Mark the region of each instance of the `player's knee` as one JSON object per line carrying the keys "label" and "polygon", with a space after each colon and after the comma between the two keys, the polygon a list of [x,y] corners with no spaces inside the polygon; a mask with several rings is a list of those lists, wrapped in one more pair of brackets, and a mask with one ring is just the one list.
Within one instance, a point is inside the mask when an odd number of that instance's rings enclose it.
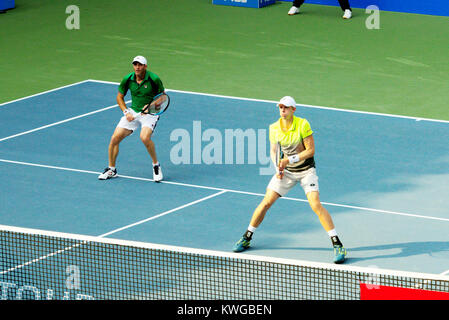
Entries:
{"label": "player's knee", "polygon": [[151,143],[152,142],[151,137],[151,135],[140,135],[140,138],[142,142],[146,145]]}
{"label": "player's knee", "polygon": [[263,209],[267,210],[272,206],[273,202],[267,199],[263,199],[260,205],[261,205]]}
{"label": "player's knee", "polygon": [[318,201],[312,201],[314,202],[310,202],[310,206],[313,211],[318,215],[321,215],[322,211],[323,213],[323,208],[320,202]]}
{"label": "player's knee", "polygon": [[152,131],[151,130],[147,130],[147,128],[145,128],[141,131],[140,136],[140,138],[143,143],[151,142],[152,135]]}
{"label": "player's knee", "polygon": [[111,137],[110,144],[111,145],[117,145],[124,139],[120,137],[122,136],[114,135]]}
{"label": "player's knee", "polygon": [[121,128],[116,128],[116,129],[112,135],[110,142],[110,145],[114,146],[120,144],[121,141],[131,134],[132,134],[133,131],[132,130],[128,130]]}

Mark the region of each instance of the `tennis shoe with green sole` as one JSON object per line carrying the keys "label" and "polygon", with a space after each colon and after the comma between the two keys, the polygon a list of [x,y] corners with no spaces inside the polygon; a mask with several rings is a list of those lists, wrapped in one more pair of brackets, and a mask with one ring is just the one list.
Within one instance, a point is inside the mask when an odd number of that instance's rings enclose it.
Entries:
{"label": "tennis shoe with green sole", "polygon": [[341,245],[334,245],[334,263],[335,263],[339,264],[344,262],[346,258],[347,252],[345,248]]}
{"label": "tennis shoe with green sole", "polygon": [[250,246],[250,240],[244,237],[243,237],[234,245],[233,250],[235,252],[241,252],[249,248]]}

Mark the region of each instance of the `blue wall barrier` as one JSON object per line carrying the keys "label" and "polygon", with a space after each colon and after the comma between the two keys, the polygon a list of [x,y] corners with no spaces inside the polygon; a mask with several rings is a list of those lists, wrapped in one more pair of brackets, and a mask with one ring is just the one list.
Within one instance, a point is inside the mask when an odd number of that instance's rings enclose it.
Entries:
{"label": "blue wall barrier", "polygon": [[[375,5],[382,11],[390,11],[411,13],[432,15],[445,16],[449,16],[449,0],[349,0],[350,4],[352,8],[365,8],[371,5]],[[326,5],[339,6],[338,0],[306,0],[305,3]],[[283,0],[286,1],[293,1],[291,0]]]}
{"label": "blue wall barrier", "polygon": [[277,0],[213,0],[212,2],[213,4],[222,5],[235,6],[246,7],[257,8],[261,8],[268,5],[274,4]]}
{"label": "blue wall barrier", "polygon": [[0,0],[0,11],[11,9],[15,7],[15,1],[13,0]]}

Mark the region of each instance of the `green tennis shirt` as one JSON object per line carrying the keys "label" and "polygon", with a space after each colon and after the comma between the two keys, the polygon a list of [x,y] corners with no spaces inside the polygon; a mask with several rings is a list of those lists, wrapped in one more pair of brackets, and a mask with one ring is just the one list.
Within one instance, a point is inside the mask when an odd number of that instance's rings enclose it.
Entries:
{"label": "green tennis shirt", "polygon": [[131,93],[132,103],[131,108],[137,112],[141,112],[143,107],[147,104],[150,103],[157,94],[164,92],[165,89],[161,80],[157,75],[147,70],[144,77],[143,81],[139,84],[137,83],[135,74],[136,73],[132,72],[125,76],[119,85],[118,90],[121,94],[126,95],[129,89]]}
{"label": "green tennis shirt", "polygon": [[[281,149],[285,156],[291,156],[305,150],[305,147],[303,143],[303,139],[313,134],[313,132],[309,123],[306,119],[293,116],[293,120],[292,124],[287,132],[284,132],[281,128],[280,119],[276,122],[270,125],[269,130],[269,139],[271,143],[275,143],[279,142],[281,146]],[[313,157],[303,160],[296,163],[286,165],[286,169],[291,172],[296,172],[303,171],[315,166],[315,161]]]}

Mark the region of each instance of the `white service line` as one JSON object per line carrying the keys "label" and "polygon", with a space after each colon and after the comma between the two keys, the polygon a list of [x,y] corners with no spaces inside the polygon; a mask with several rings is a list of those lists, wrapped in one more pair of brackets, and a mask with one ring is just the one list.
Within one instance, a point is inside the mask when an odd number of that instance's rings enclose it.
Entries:
{"label": "white service line", "polygon": [[213,194],[194,201],[188,203],[177,207],[173,209],[169,210],[148,218],[128,225],[111,231],[103,234],[99,236],[100,238],[109,236],[110,235],[133,227],[144,223],[161,217],[174,212],[185,208],[196,204],[207,200],[220,195],[227,192],[224,190]]}
{"label": "white service line", "polygon": [[[444,218],[420,215],[416,214],[392,211],[372,208],[326,202],[322,202],[323,204],[331,206],[340,207],[383,214],[396,215],[417,218],[449,222],[449,218]],[[231,189],[199,185],[169,181],[161,181],[160,183],[196,188],[220,191],[226,192],[264,197],[264,193],[258,193]],[[101,174],[99,172],[61,167],[55,166],[31,163],[4,159],[0,159],[0,162],[45,168],[68,171],[93,174]],[[155,180],[148,178],[137,177],[122,175],[118,175],[118,177],[129,179],[151,182]],[[288,197],[282,197],[279,199],[301,202],[308,202],[308,200]]]}

